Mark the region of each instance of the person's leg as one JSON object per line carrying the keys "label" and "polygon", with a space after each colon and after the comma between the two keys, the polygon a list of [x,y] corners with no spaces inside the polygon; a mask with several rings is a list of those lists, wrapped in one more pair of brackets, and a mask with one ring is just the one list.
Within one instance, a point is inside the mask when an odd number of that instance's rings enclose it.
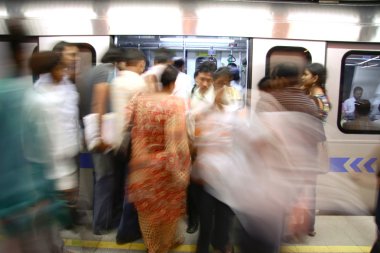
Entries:
{"label": "person's leg", "polygon": [[230,234],[232,229],[233,219],[234,214],[233,213],[229,206],[220,201],[215,199],[215,222],[213,231],[212,246],[221,252],[231,252],[232,247],[232,243],[230,238]]}
{"label": "person's leg", "polygon": [[114,158],[114,189],[113,210],[113,215],[115,224],[119,224],[121,217],[123,209],[123,206],[125,194],[125,184],[127,173],[127,163],[128,163],[126,159],[123,155],[119,154],[117,154]]}
{"label": "person's leg", "polygon": [[215,199],[206,191],[203,189],[200,191],[199,206],[200,226],[198,238],[197,242],[197,246],[196,253],[209,253],[209,246],[211,241],[211,237],[213,229],[214,217],[214,211]]}
{"label": "person's leg", "polygon": [[113,223],[113,211],[114,189],[114,163],[112,154],[93,153],[94,173],[94,177],[95,181],[94,185],[93,224],[93,232],[96,234],[101,234],[112,227]]}
{"label": "person's leg", "polygon": [[196,232],[198,230],[199,222],[199,209],[198,205],[201,186],[190,181],[190,183],[187,189],[187,206],[188,226],[186,232],[191,234]]}
{"label": "person's leg", "polygon": [[140,228],[139,223],[138,214],[133,204],[128,202],[127,196],[124,201],[122,217],[121,218],[116,237],[116,243],[119,244],[123,244],[134,241],[141,238],[142,237]]}
{"label": "person's leg", "polygon": [[315,236],[316,232],[315,231],[315,226],[316,206],[316,184],[317,176],[311,176],[306,182],[306,188],[307,194],[306,199],[307,197],[308,212],[307,214],[308,230],[307,232],[309,236]]}

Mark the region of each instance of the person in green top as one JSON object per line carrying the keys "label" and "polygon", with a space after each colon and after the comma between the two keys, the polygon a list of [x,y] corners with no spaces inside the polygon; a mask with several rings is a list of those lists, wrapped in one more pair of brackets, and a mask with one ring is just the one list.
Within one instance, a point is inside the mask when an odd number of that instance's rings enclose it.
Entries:
{"label": "person in green top", "polygon": [[33,91],[31,76],[21,76],[22,70],[23,51],[20,43],[24,34],[22,28],[18,23],[11,20],[8,28],[10,35],[10,58],[7,64],[11,69],[7,76],[0,79],[0,116],[2,120],[0,127],[0,231],[1,241],[0,252],[63,252],[63,242],[60,237],[54,221],[66,219],[65,203],[55,197],[53,182],[45,178],[45,173],[49,168],[50,161],[48,140],[46,136],[46,125],[44,125],[43,115],[39,109],[39,99]]}

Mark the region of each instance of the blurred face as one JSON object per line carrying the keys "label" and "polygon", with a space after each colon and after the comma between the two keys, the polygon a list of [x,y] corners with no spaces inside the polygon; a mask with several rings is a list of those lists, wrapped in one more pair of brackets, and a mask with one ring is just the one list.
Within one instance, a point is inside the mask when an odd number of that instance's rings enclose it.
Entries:
{"label": "blurred face", "polygon": [[75,46],[65,46],[63,51],[62,54],[62,61],[67,67],[74,66],[75,64],[78,59],[78,48]]}
{"label": "blurred face", "polygon": [[353,95],[356,100],[360,100],[360,99],[362,96],[363,91],[359,89],[358,89],[356,90],[355,90]]}
{"label": "blurred face", "polygon": [[303,87],[307,89],[311,87],[316,81],[318,77],[313,75],[309,70],[305,70],[301,78]]}
{"label": "blurred face", "polygon": [[201,93],[203,93],[207,91],[208,89],[212,84],[213,80],[212,73],[210,72],[199,72],[197,76],[195,78],[196,85],[199,87]]}
{"label": "blurred face", "polygon": [[230,86],[230,81],[231,81],[229,76],[220,76],[220,77],[214,80],[214,89],[217,90],[218,90],[224,87],[225,86]]}
{"label": "blurred face", "polygon": [[58,64],[57,66],[53,68],[51,72],[52,78],[55,83],[59,83],[63,78],[65,73],[64,68],[65,66],[61,64]]}
{"label": "blurred face", "polygon": [[144,60],[140,60],[137,64],[137,71],[139,75],[140,73],[140,75],[144,72],[146,65],[146,61]]}

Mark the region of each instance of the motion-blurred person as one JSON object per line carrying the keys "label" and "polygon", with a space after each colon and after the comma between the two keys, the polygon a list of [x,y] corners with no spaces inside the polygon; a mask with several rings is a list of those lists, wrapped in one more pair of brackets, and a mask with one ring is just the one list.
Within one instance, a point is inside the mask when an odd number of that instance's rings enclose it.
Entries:
{"label": "motion-blurred person", "polygon": [[[195,84],[192,90],[191,95],[190,112],[187,116],[187,122],[188,132],[190,140],[190,144],[192,144],[194,139],[195,131],[196,118],[203,112],[208,110],[213,105],[215,97],[213,84],[213,73],[216,69],[216,64],[207,61],[200,64],[196,70],[194,74]],[[187,233],[194,233],[198,230],[199,222],[199,211],[198,202],[201,186],[195,182],[191,180],[188,188],[187,195],[187,210],[188,222]],[[196,154],[195,149],[191,148],[192,152],[192,160],[194,161]]]}
{"label": "motion-blurred person", "polygon": [[[103,234],[116,227],[120,220],[121,206],[121,199],[117,197],[117,182],[119,182],[118,174],[115,170],[113,153],[109,152],[110,146],[100,138],[94,147],[89,147],[94,165],[94,187],[93,210],[93,216],[92,225],[94,234]],[[101,134],[101,116],[111,111],[111,105],[109,93],[109,86],[116,75],[118,71],[117,64],[122,61],[121,52],[119,48],[109,48],[101,60],[102,63],[92,68],[87,75],[87,79],[86,96],[82,99],[86,99],[85,114],[95,113],[99,115],[99,131]]]}
{"label": "motion-blurred person", "polygon": [[317,105],[306,95],[304,91],[300,88],[301,78],[298,68],[295,64],[291,63],[283,63],[278,65],[272,77],[271,84],[272,88],[273,88],[270,92],[271,95],[275,97],[278,102],[288,111],[297,111],[309,114],[313,116],[321,119],[322,117],[319,113]]}
{"label": "motion-blurred person", "polygon": [[47,174],[48,178],[55,181],[55,188],[66,202],[71,211],[73,222],[78,219],[77,206],[78,191],[79,187],[78,177],[78,166],[76,160],[80,150],[80,141],[78,107],[79,97],[75,86],[64,80],[65,75],[64,73],[65,65],[63,65],[60,54],[53,52],[46,51],[33,54],[30,63],[33,72],[40,74],[39,78],[35,83],[35,89],[44,99],[44,105],[43,109],[48,117],[49,128],[47,134],[51,140],[51,150],[53,161],[52,167]]}
{"label": "motion-blurred person", "polygon": [[236,89],[238,91],[236,95],[237,96],[236,98],[238,101],[239,99],[241,104],[243,103],[243,99],[245,95],[244,87],[242,85],[240,81],[241,81],[240,72],[239,67],[234,63],[230,63],[226,66],[230,69],[232,75],[231,86],[232,87]]}
{"label": "motion-blurred person", "polygon": [[76,64],[79,59],[78,56],[79,48],[74,44],[63,41],[59,41],[53,48],[52,51],[59,53],[62,55],[62,62],[65,67],[65,73],[71,82],[75,83],[78,70],[76,68]]}
{"label": "motion-blurred person", "polygon": [[331,104],[328,98],[325,86],[327,72],[325,68],[322,64],[317,63],[313,63],[306,66],[304,72],[302,76],[302,88],[306,93],[308,95],[315,101],[318,107],[323,120],[327,120],[326,119],[331,108]]}
{"label": "motion-blurred person", "polygon": [[161,76],[165,68],[173,63],[172,59],[174,56],[174,52],[166,48],[163,47],[158,49],[154,52],[154,65],[147,70],[143,75],[143,77],[148,86],[150,92],[153,92],[160,91],[162,87],[162,85],[160,81],[161,80]]}
{"label": "motion-blurred person", "polygon": [[[209,245],[211,244],[216,252],[221,252],[223,253],[232,252],[231,241],[229,236],[231,231],[233,214],[231,209],[224,203],[214,197],[203,187],[201,187],[198,197],[198,207],[200,222],[200,229],[197,242],[196,253],[205,253],[209,252]],[[200,130],[200,135],[195,138],[195,146],[197,146],[197,140],[208,141],[211,143],[215,141],[219,142],[221,140],[208,139],[208,135],[202,133],[207,132],[207,127],[218,128],[218,125],[212,124],[216,122],[209,121],[210,125],[207,125],[207,117],[215,111],[222,112],[226,111],[231,111],[228,107],[232,107],[232,110],[236,110],[237,107],[233,105],[233,101],[231,99],[230,89],[234,89],[230,85],[232,75],[228,67],[223,67],[216,70],[213,75],[213,84],[216,96],[215,97],[215,102],[212,108],[203,114],[201,121],[205,124],[201,124],[195,127]],[[207,165],[197,164],[197,160],[196,160],[193,168],[192,177],[197,178],[200,170],[207,170]],[[223,134],[230,134],[223,131],[219,137],[222,139],[224,138]]]}
{"label": "motion-blurred person", "polygon": [[[257,252],[262,253],[279,253],[281,240],[283,233],[286,215],[294,206],[303,195],[299,195],[299,191],[304,191],[303,173],[306,167],[315,157],[310,139],[319,139],[323,131],[318,127],[319,119],[304,113],[297,112],[275,111],[273,105],[277,104],[278,109],[283,107],[276,101],[269,102],[269,112],[266,112],[264,103],[262,106],[263,110],[258,113],[253,113],[250,118],[246,115],[227,110],[223,111],[216,110],[198,121],[198,126],[201,130],[200,136],[197,140],[197,154],[196,167],[205,168],[198,171],[199,175],[204,182],[209,193],[232,208],[239,222],[237,237],[240,252],[245,253]],[[268,96],[267,100],[275,98]]]}
{"label": "motion-blurred person", "polygon": [[48,129],[52,126],[47,124],[43,106],[43,99],[32,89],[32,76],[19,76],[23,65],[22,61],[26,58],[22,49],[21,41],[24,35],[22,27],[16,21],[6,20],[9,22],[10,56],[7,63],[14,71],[9,77],[0,80],[0,113],[2,120],[0,127],[1,148],[0,169],[1,174],[0,181],[0,223],[1,233],[0,252],[5,253],[13,252],[18,253],[59,253],[64,251],[63,242],[54,224],[58,216],[64,217],[65,205],[63,201],[59,201],[55,198],[53,182],[45,177],[46,172],[50,169],[51,163]]}
{"label": "motion-blurred person", "polygon": [[174,88],[178,72],[173,66],[168,66],[161,75],[162,91],[136,96],[132,99],[127,108],[127,122],[131,122],[133,126],[131,133],[132,141],[131,159],[129,164],[130,170],[128,177],[128,200],[134,203],[138,213],[138,217],[144,241],[149,253],[164,253],[183,242],[183,238],[176,238],[176,232],[180,218],[185,214],[186,188],[189,182],[190,156],[186,132],[185,107],[183,100],[171,95]]}
{"label": "motion-blurred person", "polygon": [[192,84],[191,78],[184,72],[185,63],[184,59],[180,58],[179,59],[175,59],[173,62],[173,66],[177,68],[179,71],[178,77],[177,77],[174,90],[173,91],[173,95],[180,97],[186,100],[186,103],[189,99],[191,94]]}
{"label": "motion-blurred person", "polygon": [[355,118],[355,104],[360,103],[362,99],[363,92],[363,88],[359,86],[356,86],[353,91],[353,97],[351,97],[347,99],[343,102],[342,108],[343,118],[347,120],[354,120]]}
{"label": "motion-blurred person", "polygon": [[[297,65],[290,63],[283,63],[276,66],[276,71],[273,76],[274,87],[278,87],[269,92],[287,111],[301,112],[322,120],[322,117],[317,106],[311,99],[300,87],[300,75]],[[319,155],[318,147],[318,143],[323,142],[326,140],[323,129],[322,121],[315,121],[316,125],[315,128],[320,129],[322,134],[316,138],[310,139],[308,150],[315,153],[315,158],[307,163],[303,164],[304,168],[302,172],[303,178],[305,181],[306,187],[305,191],[300,199],[300,202],[305,202],[308,210],[307,225],[308,227],[306,233],[310,236],[315,236],[316,232],[314,227],[315,221],[316,183],[317,175],[321,173],[325,173],[327,168],[320,168],[319,163],[317,159]],[[307,161],[299,161],[303,163]]]}

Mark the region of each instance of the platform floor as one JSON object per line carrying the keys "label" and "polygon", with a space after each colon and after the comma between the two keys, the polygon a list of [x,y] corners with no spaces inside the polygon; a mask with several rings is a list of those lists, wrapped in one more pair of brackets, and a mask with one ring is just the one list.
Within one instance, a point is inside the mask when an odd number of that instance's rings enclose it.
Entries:
{"label": "platform floor", "polygon": [[[318,215],[316,218],[316,231],[317,233],[315,237],[308,237],[303,241],[290,244],[283,244],[281,252],[289,253],[366,253],[370,251],[372,243],[374,242],[376,234],[376,229],[373,216],[336,216]],[[91,231],[87,228],[82,227],[74,231],[63,231],[61,232],[68,250],[75,253],[80,252],[98,253],[113,252],[122,252],[126,253],[145,252],[145,247],[142,240],[118,246],[115,242],[115,231],[101,236],[93,235]],[[198,234],[185,234],[185,243],[171,252],[195,252],[195,245]]]}

